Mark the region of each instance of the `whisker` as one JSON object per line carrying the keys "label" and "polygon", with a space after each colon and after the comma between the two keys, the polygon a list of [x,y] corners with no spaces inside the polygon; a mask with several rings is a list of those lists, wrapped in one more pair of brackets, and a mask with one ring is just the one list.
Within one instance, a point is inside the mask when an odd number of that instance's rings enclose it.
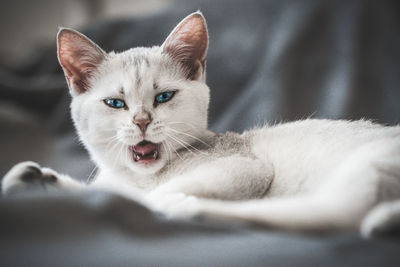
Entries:
{"label": "whisker", "polygon": [[[169,144],[170,145],[170,149],[171,147],[172,149],[181,160],[183,161],[183,159],[177,151],[173,146]],[[168,135],[167,137],[169,137]]]}
{"label": "whisker", "polygon": [[116,165],[118,160],[120,157],[124,149],[124,145],[121,145],[120,149],[118,151],[117,155],[114,159],[112,166],[112,168],[115,168]]}
{"label": "whisker", "polygon": [[188,133],[180,131],[170,127],[166,127],[169,129],[167,130],[171,130],[179,134],[182,134],[187,136],[190,137],[195,138],[193,139],[197,140],[203,144],[209,147],[211,147],[210,145],[199,138],[196,137]]}
{"label": "whisker", "polygon": [[174,138],[179,140],[179,141],[184,143],[183,145],[181,142],[181,145],[186,146],[184,145],[188,146],[192,147],[191,148],[195,150],[199,153],[204,154],[202,155],[207,155],[208,157],[208,154],[198,149],[189,143],[183,140],[176,136],[174,136]]}
{"label": "whisker", "polygon": [[109,143],[118,139],[119,139],[119,138],[118,134],[116,134],[110,137],[99,139],[94,138],[95,142],[96,143],[98,144]]}
{"label": "whisker", "polygon": [[115,139],[110,139],[110,140],[107,145],[105,149],[107,152],[111,144],[112,145],[113,145],[111,149],[109,150],[112,150],[113,149],[115,144],[118,144],[118,138],[113,138]]}
{"label": "whisker", "polygon": [[166,134],[166,135],[176,142],[181,145],[191,153],[194,154],[194,152],[188,148],[185,144],[181,142],[182,141],[176,138],[171,135]]}
{"label": "whisker", "polygon": [[171,154],[172,153],[168,145],[168,143],[166,139],[165,141],[161,142],[164,144],[164,148],[167,154],[168,158],[168,162],[170,163],[172,161]]}
{"label": "whisker", "polygon": [[200,131],[197,127],[190,123],[181,121],[173,121],[171,122],[167,122],[168,125],[179,124],[183,124],[188,126],[195,130],[195,131],[200,132]]}
{"label": "whisker", "polygon": [[163,146],[164,149],[167,157],[167,170],[169,171],[171,163],[171,157],[169,149],[167,146],[166,140],[162,142]]}
{"label": "whisker", "polygon": [[98,166],[95,166],[89,175],[86,180],[86,183],[89,184],[92,180],[93,179],[92,176],[98,168],[96,167]]}
{"label": "whisker", "polygon": [[[106,147],[105,149],[108,153],[109,151],[112,152],[116,146],[118,146],[119,142],[116,140],[112,141],[110,141]],[[109,150],[110,145],[112,145],[110,149]]]}
{"label": "whisker", "polygon": [[125,154],[125,158],[126,162],[130,162],[131,158],[130,153],[128,149],[125,149],[125,153],[123,154]]}

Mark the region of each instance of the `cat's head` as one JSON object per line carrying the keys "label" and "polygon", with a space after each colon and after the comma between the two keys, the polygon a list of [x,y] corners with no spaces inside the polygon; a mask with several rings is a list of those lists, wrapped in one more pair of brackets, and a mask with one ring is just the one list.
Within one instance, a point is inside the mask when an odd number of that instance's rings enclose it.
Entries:
{"label": "cat's head", "polygon": [[205,64],[208,45],[208,34],[205,20],[200,12],[195,12],[182,20],[170,34],[162,45],[149,48],[138,47],[119,53],[107,53],[85,36],[73,30],[64,28],[59,31],[57,38],[59,61],[64,71],[72,97],[71,110],[72,116],[79,135],[94,160],[100,167],[115,170],[129,170],[137,173],[148,174],[155,173],[165,166],[168,160],[177,156],[175,151],[193,142],[203,134],[207,127],[207,116],[209,100],[209,89],[205,82]]}

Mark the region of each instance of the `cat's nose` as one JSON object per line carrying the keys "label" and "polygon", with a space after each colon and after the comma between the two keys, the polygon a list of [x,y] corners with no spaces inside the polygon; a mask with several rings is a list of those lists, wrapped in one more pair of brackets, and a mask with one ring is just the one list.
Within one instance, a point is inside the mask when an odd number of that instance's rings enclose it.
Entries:
{"label": "cat's nose", "polygon": [[151,123],[152,119],[149,113],[145,112],[141,112],[137,114],[133,117],[133,122],[138,126],[143,133],[145,132],[149,124]]}

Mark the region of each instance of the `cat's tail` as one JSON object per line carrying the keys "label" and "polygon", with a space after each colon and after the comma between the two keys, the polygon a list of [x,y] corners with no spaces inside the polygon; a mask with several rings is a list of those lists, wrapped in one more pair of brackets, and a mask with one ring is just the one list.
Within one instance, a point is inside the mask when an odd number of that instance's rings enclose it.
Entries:
{"label": "cat's tail", "polygon": [[362,236],[366,238],[371,238],[383,236],[391,236],[400,234],[400,200],[396,200],[394,201],[381,203],[375,207],[366,215],[361,224],[360,231]]}

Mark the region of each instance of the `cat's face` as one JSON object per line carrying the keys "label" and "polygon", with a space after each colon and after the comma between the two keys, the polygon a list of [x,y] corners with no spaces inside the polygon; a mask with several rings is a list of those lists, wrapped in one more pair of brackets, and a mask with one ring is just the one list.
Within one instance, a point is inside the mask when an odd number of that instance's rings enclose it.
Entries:
{"label": "cat's face", "polygon": [[60,63],[63,68],[72,96],[71,113],[80,137],[99,167],[114,170],[129,170],[137,173],[150,174],[157,172],[166,165],[168,161],[178,156],[176,151],[196,140],[203,133],[207,126],[207,114],[209,99],[209,89],[205,83],[205,60],[208,43],[207,29],[203,16],[199,13],[193,13],[184,19],[173,31],[161,47],[143,48],[136,48],[120,53],[106,53],[84,36],[72,30],[62,29],[58,36],[58,54]]}

